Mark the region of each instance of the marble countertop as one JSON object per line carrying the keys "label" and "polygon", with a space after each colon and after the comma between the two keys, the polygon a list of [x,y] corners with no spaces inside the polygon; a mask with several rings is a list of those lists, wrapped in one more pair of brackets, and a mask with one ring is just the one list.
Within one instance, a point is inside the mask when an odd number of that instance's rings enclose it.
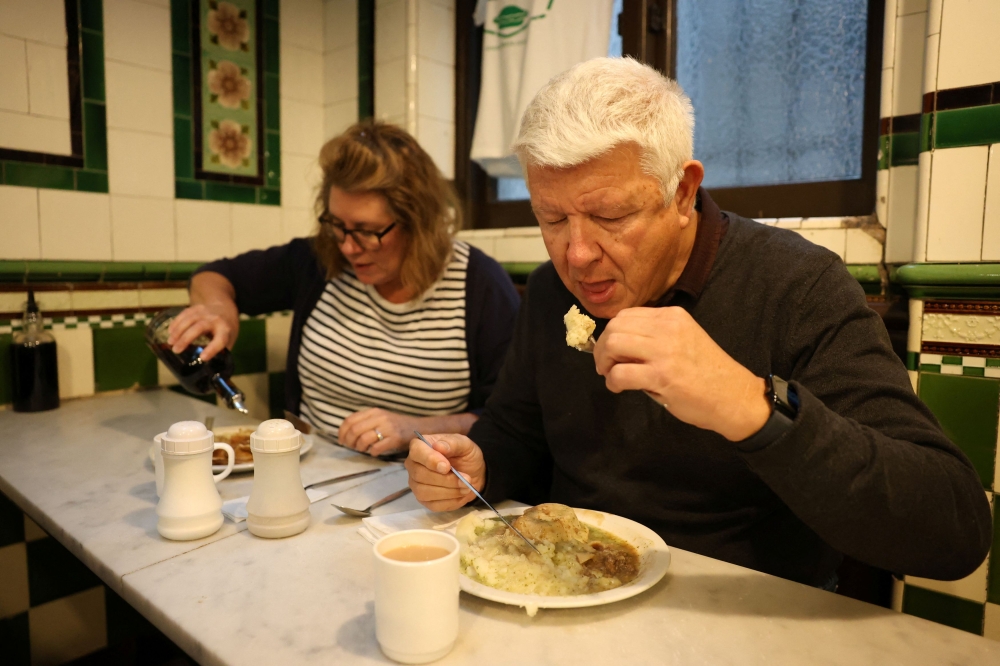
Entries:
{"label": "marble countertop", "polygon": [[[0,489],[201,664],[348,663],[388,662],[374,640],[372,547],[357,533],[358,520],[344,516],[324,500],[311,505],[313,521],[306,533],[283,540],[258,539],[230,521],[214,536],[194,542],[168,542],[157,534],[152,470],[146,457],[151,437],[177,420],[215,415],[217,425],[241,422],[237,415],[165,390],[160,390],[66,402],[58,411],[31,415],[0,412],[5,442],[0,448]],[[441,664],[629,663],[634,664],[1000,664],[1000,643],[674,548],[669,574],[654,588],[634,598],[602,607],[541,611],[532,619],[521,610],[462,594],[459,641]],[[302,458],[304,481],[381,464],[322,442]],[[225,499],[249,494],[250,474],[219,483]],[[417,508],[411,496],[385,507],[392,512]]]}

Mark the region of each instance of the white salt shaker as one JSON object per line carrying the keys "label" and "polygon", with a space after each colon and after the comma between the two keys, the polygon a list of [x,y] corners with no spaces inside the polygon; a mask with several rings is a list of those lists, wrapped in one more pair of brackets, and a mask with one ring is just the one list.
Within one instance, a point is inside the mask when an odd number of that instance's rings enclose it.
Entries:
{"label": "white salt shaker", "polygon": [[[215,442],[213,434],[202,423],[195,421],[182,421],[172,425],[167,432],[157,436],[161,458],[162,488],[156,510],[158,531],[163,537],[173,540],[193,540],[213,534],[221,527],[224,519],[221,511],[222,501],[214,483],[224,478],[232,471],[235,458],[234,452],[229,444]],[[228,459],[227,469],[213,478],[212,469],[212,452],[220,448],[226,450]]]}
{"label": "white salt shaker", "polygon": [[247,522],[249,531],[254,535],[267,538],[279,538],[295,535],[305,530],[310,522],[309,501],[302,484],[299,469],[299,451],[301,447],[301,435],[288,421],[281,419],[271,419],[263,422],[251,436],[251,449],[254,460],[254,476],[252,489],[247,505]]}

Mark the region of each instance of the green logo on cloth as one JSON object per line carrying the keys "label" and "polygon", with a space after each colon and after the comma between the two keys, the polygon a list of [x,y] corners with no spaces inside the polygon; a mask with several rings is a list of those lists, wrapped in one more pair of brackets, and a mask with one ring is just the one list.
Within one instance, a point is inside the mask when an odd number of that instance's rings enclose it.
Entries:
{"label": "green logo on cloth", "polygon": [[[528,11],[517,5],[510,4],[504,7],[493,20],[497,30],[484,29],[484,33],[496,35],[502,38],[508,38],[516,35],[526,30],[532,21],[545,18],[547,14],[530,15]],[[551,10],[555,0],[549,0],[546,7],[546,11]]]}

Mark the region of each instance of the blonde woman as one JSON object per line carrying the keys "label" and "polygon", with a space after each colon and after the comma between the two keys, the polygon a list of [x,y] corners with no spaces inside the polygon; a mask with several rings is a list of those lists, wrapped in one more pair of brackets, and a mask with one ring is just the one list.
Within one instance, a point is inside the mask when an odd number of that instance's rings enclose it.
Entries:
{"label": "blonde woman", "polygon": [[405,449],[414,431],[466,434],[493,388],[511,336],[519,299],[512,283],[500,265],[477,249],[454,239],[461,222],[453,190],[415,139],[397,126],[364,120],[324,145],[319,156],[324,177],[316,203],[319,225],[314,237],[296,239],[287,244],[212,262],[200,268],[190,284],[191,305],[172,323],[170,341],[178,352],[204,332],[214,338],[203,355],[209,358],[237,340],[239,312],[251,315],[281,310],[294,311],[285,376],[285,407],[320,428],[335,434],[343,445],[375,456]]}

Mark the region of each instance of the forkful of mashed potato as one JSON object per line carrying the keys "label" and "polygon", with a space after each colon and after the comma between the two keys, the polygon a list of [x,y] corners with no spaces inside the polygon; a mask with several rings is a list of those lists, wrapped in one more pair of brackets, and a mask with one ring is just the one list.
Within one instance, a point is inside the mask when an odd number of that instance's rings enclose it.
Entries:
{"label": "forkful of mashed potato", "polygon": [[[596,343],[593,333],[596,327],[596,322],[590,317],[582,313],[576,305],[572,305],[568,312],[564,316],[564,323],[566,327],[566,344],[575,349],[582,352],[593,354]],[[665,408],[669,409],[666,403],[661,403],[659,399],[647,391],[643,391],[649,397]]]}

